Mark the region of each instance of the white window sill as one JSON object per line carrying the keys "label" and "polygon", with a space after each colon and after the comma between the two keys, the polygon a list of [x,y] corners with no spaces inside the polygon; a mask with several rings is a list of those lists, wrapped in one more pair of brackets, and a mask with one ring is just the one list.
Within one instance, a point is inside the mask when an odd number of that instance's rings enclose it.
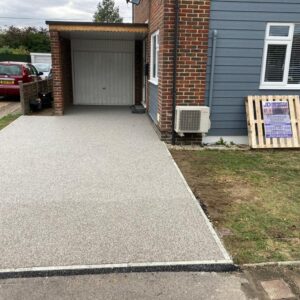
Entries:
{"label": "white window sill", "polygon": [[158,80],[150,79],[149,82],[155,85],[158,85]]}
{"label": "white window sill", "polygon": [[259,89],[262,90],[300,90],[300,85],[291,85],[281,86],[265,85],[260,85]]}

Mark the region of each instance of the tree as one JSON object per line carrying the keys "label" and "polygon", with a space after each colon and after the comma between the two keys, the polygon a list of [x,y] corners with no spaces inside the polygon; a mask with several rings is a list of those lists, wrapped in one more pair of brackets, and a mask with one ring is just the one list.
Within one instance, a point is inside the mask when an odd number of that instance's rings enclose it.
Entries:
{"label": "tree", "polygon": [[102,2],[99,2],[98,7],[97,5],[97,10],[94,15],[94,22],[114,23],[122,22],[123,20],[120,16],[119,11],[119,7],[115,7],[115,3],[114,0],[102,0]]}

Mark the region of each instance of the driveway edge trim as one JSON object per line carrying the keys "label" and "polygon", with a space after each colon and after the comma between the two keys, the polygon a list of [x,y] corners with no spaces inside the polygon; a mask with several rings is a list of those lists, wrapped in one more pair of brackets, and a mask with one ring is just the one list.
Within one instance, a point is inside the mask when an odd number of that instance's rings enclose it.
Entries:
{"label": "driveway edge trim", "polygon": [[232,264],[231,261],[224,260],[222,261],[203,261],[169,262],[160,262],[138,263],[109,264],[97,265],[85,265],[63,266],[41,267],[6,269],[0,270],[0,279],[16,278],[39,277],[69,276],[117,273],[147,272],[228,272],[235,271],[239,268]]}

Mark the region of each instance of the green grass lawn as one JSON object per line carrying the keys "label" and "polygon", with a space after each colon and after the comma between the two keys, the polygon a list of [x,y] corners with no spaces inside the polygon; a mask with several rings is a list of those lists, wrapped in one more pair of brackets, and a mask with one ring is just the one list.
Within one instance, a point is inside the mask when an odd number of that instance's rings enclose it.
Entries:
{"label": "green grass lawn", "polygon": [[300,260],[300,151],[218,151],[206,150],[204,151],[171,151],[174,157],[195,194],[201,201],[204,208],[217,229],[222,233],[224,242],[236,263],[252,263],[272,261]]}
{"label": "green grass lawn", "polygon": [[20,114],[10,114],[1,118],[0,119],[0,130],[2,129],[14,121],[19,117],[20,117]]}

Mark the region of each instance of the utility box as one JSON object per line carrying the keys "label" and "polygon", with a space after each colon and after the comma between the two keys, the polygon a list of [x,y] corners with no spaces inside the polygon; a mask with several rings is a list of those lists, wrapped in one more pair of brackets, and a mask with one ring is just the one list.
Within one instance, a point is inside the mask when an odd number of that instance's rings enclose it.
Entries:
{"label": "utility box", "polygon": [[209,107],[205,106],[176,106],[175,125],[175,130],[178,134],[191,133],[207,133],[211,127],[210,116],[210,111]]}

